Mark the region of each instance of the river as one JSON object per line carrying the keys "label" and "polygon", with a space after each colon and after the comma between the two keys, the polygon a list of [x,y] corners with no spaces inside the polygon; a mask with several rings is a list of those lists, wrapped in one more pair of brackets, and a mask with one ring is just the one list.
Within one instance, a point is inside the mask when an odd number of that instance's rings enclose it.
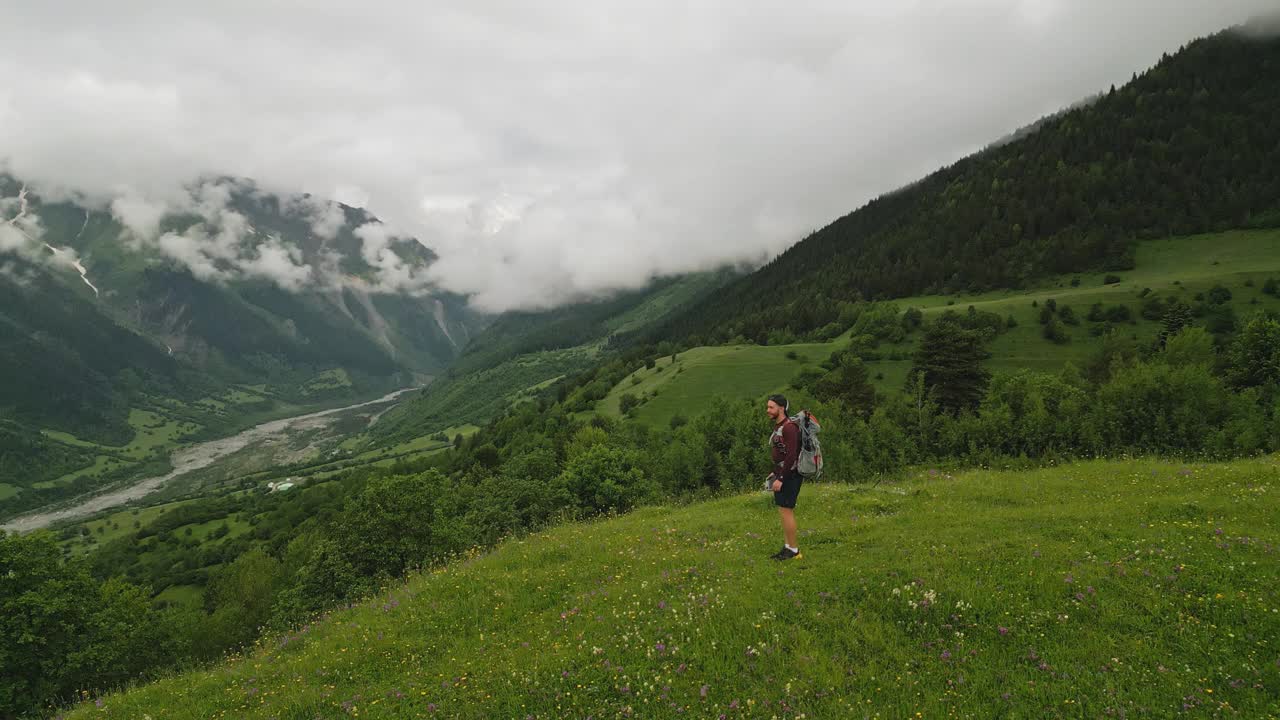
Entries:
{"label": "river", "polygon": [[0,529],[11,532],[26,532],[45,527],[55,522],[86,516],[142,498],[158,489],[166,483],[196,470],[207,467],[219,459],[244,448],[250,444],[293,430],[303,429],[320,422],[327,416],[362,407],[390,401],[405,393],[420,388],[415,386],[398,390],[377,399],[346,406],[266,422],[248,429],[236,435],[195,444],[175,450],[171,456],[172,471],[164,475],[140,479],[127,486],[80,498],[72,506],[48,511],[40,511],[16,517],[1,525]]}

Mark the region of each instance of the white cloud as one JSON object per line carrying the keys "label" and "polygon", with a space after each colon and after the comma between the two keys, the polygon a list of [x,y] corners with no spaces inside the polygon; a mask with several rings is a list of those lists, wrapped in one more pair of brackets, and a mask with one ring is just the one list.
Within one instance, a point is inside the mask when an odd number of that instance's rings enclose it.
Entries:
{"label": "white cloud", "polygon": [[[1039,117],[1127,78],[1185,42],[1274,8],[1274,0],[1128,0],[956,0],[949,2],[678,3],[674,2],[429,3],[316,1],[306,4],[138,0],[126,14],[108,2],[21,3],[6,9],[0,32],[0,155],[20,177],[90,193],[139,234],[158,241],[154,213],[134,202],[201,206],[183,188],[199,176],[249,176],[271,192],[307,192],[365,208],[439,252],[440,262],[425,275],[365,237],[383,288],[422,289],[432,282],[469,293],[486,309],[553,303],[611,287],[635,286],[650,276],[772,254],[879,193],[901,186]],[[198,248],[170,238],[171,250],[202,264],[222,260],[216,221]],[[306,216],[314,234],[326,238],[336,216],[327,211]],[[282,283],[297,282],[299,264],[279,275]]]}
{"label": "white cloud", "polygon": [[241,260],[238,267],[248,276],[255,276],[270,279],[286,290],[296,291],[312,278],[312,269],[301,262],[301,256],[297,249],[286,245],[277,237],[256,245],[256,256]]}

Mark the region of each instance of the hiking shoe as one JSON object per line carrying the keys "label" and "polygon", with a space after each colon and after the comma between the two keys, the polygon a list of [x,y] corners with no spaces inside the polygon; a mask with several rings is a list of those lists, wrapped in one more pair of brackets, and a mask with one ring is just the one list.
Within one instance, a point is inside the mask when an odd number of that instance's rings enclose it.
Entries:
{"label": "hiking shoe", "polygon": [[778,560],[782,561],[802,558],[802,554],[798,551],[793,551],[784,547],[782,552],[777,557]]}
{"label": "hiking shoe", "polygon": [[774,560],[781,560],[786,559],[790,555],[790,551],[784,545],[778,552],[769,557]]}

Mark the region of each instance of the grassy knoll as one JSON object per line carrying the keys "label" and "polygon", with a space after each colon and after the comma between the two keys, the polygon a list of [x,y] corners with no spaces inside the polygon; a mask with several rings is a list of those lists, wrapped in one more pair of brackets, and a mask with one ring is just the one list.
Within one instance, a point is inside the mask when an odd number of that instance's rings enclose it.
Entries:
{"label": "grassy knoll", "polygon": [[[1192,306],[1217,284],[1231,290],[1230,306],[1241,321],[1260,308],[1280,312],[1280,298],[1261,292],[1268,277],[1280,278],[1280,231],[1264,231],[1240,231],[1149,241],[1139,244],[1135,270],[1114,274],[1120,281],[1107,283],[1109,273],[1065,275],[1024,291],[1002,291],[962,296],[921,296],[894,300],[900,309],[920,308],[926,320],[949,310],[964,313],[970,308],[1013,319],[1016,324],[990,342],[987,367],[995,373],[1023,368],[1056,373],[1069,362],[1081,368],[1101,349],[1101,323],[1086,320],[1092,305],[1127,307],[1132,321],[1113,325],[1118,331],[1144,343],[1155,339],[1162,324],[1141,318],[1142,306],[1147,297],[1173,298]],[[656,391],[657,397],[645,400],[633,413],[638,422],[663,426],[676,414],[692,415],[717,393],[733,397],[759,397],[783,389],[803,366],[816,364],[848,344],[848,333],[830,342],[772,346],[727,346],[694,348],[680,354],[674,372],[669,369],[670,358],[660,359],[654,369],[641,369],[619,382],[593,411],[619,418],[621,397],[628,393],[641,397]],[[901,343],[883,343],[875,350],[881,357],[866,361],[873,382],[881,392],[894,392],[903,387],[920,333],[914,333]],[[1058,345],[1042,337],[1041,308],[1051,299],[1060,307],[1070,307],[1079,324],[1064,326],[1070,341]]]}
{"label": "grassy knoll", "polygon": [[743,396],[761,396],[777,390],[782,390],[808,360],[810,364],[823,360],[843,342],[777,346],[760,346],[746,345],[693,348],[679,354],[673,365],[670,356],[660,358],[652,369],[640,369],[623,379],[596,407],[596,412],[617,417],[622,396],[629,393],[639,397],[656,391],[658,396],[648,400],[634,412],[638,420],[652,424],[666,423],[675,414],[689,414],[691,408],[703,407],[716,395]]}
{"label": "grassy knoll", "polygon": [[1280,712],[1280,457],[1215,464],[1186,464],[1157,461],[1096,461],[1031,471],[920,472],[898,483],[876,487],[823,483],[806,487],[800,508],[802,559],[781,566],[766,557],[778,546],[777,516],[764,495],[752,494],[677,508],[649,508],[606,521],[562,526],[413,578],[352,609],[340,610],[302,632],[266,640],[254,651],[211,670],[180,675],[75,708],[67,717],[271,718],[537,717],[1066,717],[1273,716]]}

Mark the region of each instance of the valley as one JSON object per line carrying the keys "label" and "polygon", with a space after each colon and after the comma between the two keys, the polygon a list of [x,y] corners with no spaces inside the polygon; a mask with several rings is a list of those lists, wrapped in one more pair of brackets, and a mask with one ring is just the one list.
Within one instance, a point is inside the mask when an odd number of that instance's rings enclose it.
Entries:
{"label": "valley", "polygon": [[[291,439],[300,434],[310,434],[330,426],[357,410],[366,409],[358,417],[369,418],[369,413],[385,410],[400,396],[415,389],[411,387],[395,391],[380,398],[342,407],[314,412],[262,423],[229,437],[199,442],[173,450],[169,461],[174,468],[166,474],[129,481],[124,487],[110,489],[88,498],[75,498],[61,508],[18,516],[0,526],[0,531],[25,532],[97,513],[125,504],[144,500],[163,487],[171,494],[189,495],[201,491],[201,485],[190,482],[190,476],[253,446],[292,444]],[[269,451],[257,453],[257,462],[238,466],[241,472],[256,465],[260,468],[291,464],[291,456]],[[123,452],[160,452],[171,444],[171,440],[148,431],[144,437],[158,440],[157,445],[150,447],[136,440]],[[308,457],[317,449],[309,443],[292,456],[294,460]],[[84,443],[64,435],[60,440],[73,444]]]}

